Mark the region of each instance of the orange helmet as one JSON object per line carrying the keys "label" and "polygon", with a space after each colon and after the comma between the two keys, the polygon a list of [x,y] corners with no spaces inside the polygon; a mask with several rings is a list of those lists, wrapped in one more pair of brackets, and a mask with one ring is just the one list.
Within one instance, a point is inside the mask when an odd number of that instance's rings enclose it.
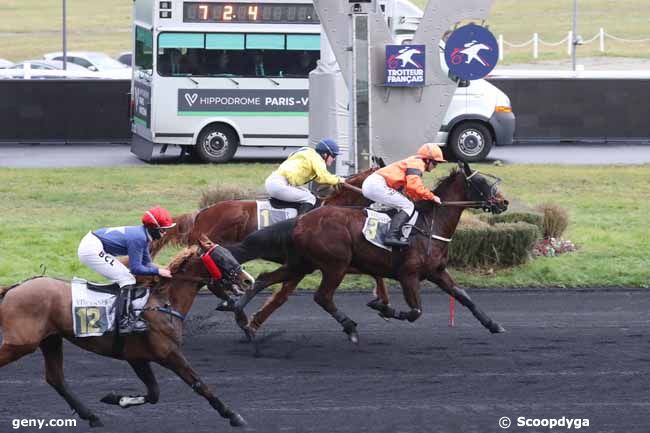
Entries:
{"label": "orange helmet", "polygon": [[433,160],[437,162],[448,162],[443,158],[443,153],[441,149],[437,144],[431,143],[426,143],[419,148],[416,155],[425,160]]}
{"label": "orange helmet", "polygon": [[164,208],[158,207],[154,207],[145,212],[142,218],[142,222],[145,226],[149,228],[166,229],[174,227],[177,223],[174,223],[173,219],[170,213]]}

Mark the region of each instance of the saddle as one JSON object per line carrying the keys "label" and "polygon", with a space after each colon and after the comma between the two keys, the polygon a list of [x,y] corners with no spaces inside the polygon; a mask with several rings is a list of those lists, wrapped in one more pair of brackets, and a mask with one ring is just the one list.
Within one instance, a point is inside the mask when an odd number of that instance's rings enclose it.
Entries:
{"label": "saddle", "polygon": [[281,200],[274,198],[269,198],[269,202],[271,206],[275,209],[285,209],[289,208],[294,209],[297,211],[300,206],[301,203],[289,202]]}

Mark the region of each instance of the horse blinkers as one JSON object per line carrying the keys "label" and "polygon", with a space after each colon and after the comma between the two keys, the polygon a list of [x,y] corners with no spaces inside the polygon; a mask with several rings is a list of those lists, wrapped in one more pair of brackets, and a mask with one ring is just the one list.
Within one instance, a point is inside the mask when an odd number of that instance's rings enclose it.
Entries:
{"label": "horse blinkers", "polygon": [[[482,209],[486,212],[490,212],[497,214],[504,212],[508,209],[509,202],[502,195],[498,190],[497,185],[503,180],[493,175],[481,173],[478,170],[472,171],[468,164],[463,162],[458,162],[465,176],[466,186],[470,191],[470,195],[472,199],[476,198],[483,203]],[[492,182],[488,181],[488,177],[492,179]]]}

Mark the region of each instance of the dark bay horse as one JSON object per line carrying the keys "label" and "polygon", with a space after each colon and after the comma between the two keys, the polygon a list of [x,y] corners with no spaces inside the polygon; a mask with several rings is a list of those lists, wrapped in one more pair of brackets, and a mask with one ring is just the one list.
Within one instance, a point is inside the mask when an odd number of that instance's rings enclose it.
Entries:
{"label": "dark bay horse", "polygon": [[[164,237],[151,243],[150,251],[153,259],[166,245],[175,245],[186,246],[194,244],[205,235],[214,242],[221,243],[230,243],[242,241],[245,237],[257,230],[257,204],[255,200],[229,200],[219,202],[195,212],[174,216],[176,226],[168,230]],[[322,206],[354,206],[365,207],[371,202],[358,192],[343,188],[339,188],[322,202]],[[363,181],[377,169],[372,168],[352,176],[345,181],[349,184],[361,188]],[[376,282],[376,294],[383,304],[388,304],[389,300],[386,288],[382,279],[378,278]],[[230,298],[225,295],[219,286],[211,285],[207,287],[217,296],[227,302]],[[245,319],[241,315],[237,319],[238,323]]]}
{"label": "dark bay horse", "polygon": [[[147,388],[147,396],[131,397],[109,394],[101,400],[106,403],[125,407],[147,403],[156,404],[159,398],[159,386],[149,363],[154,362],[174,372],[196,392],[208,400],[211,406],[223,417],[229,419],[231,426],[245,426],[244,419],[215,396],[193,369],[180,350],[182,339],[182,321],[190,309],[198,291],[211,277],[200,257],[200,247],[192,246],[180,252],[169,265],[173,278],[161,280],[153,289],[142,314],[149,327],[148,332],[124,335],[120,351],[115,349],[113,335],[79,338],[74,336],[71,300],[71,285],[66,281],[45,277],[36,277],[9,288],[0,289],[0,327],[3,337],[0,353],[0,368],[40,348],[45,359],[46,380],[81,418],[88,421],[91,427],[102,426],[101,420],[71,392],[64,378],[62,343],[63,338],[84,349],[101,355],[127,361]],[[233,283],[245,285],[246,274],[242,273]],[[212,243],[201,242],[201,249],[208,251]]]}
{"label": "dark bay horse", "polygon": [[429,201],[416,203],[419,214],[409,246],[402,250],[390,252],[370,244],[362,233],[366,215],[363,209],[330,206],[314,210],[298,219],[274,225],[250,235],[241,243],[228,247],[238,261],[242,263],[259,257],[280,262],[278,255],[284,254],[284,265],[274,271],[260,275],[252,290],[247,292],[237,303],[236,308],[243,308],[254,295],[266,287],[281,282],[282,286],[251,319],[244,330],[249,338],[253,338],[256,331],[275,309],[282,305],[304,276],[318,269],[322,272],[322,280],[314,296],[315,301],[342,325],[344,331],[354,343],[358,341],[355,322],[337,308],[333,300],[334,293],[349,269],[378,278],[392,278],[400,282],[406,302],[412,310],[398,313],[388,306],[376,306],[385,317],[414,321],[420,316],[422,311],[419,289],[422,279],[433,282],[469,309],[480,322],[493,333],[504,332],[503,328],[479,308],[470,298],[464,289],[460,288],[446,270],[448,255],[448,240],[452,238],[464,208],[475,207],[498,213],[506,210],[508,203],[496,189],[496,182],[490,184],[484,175],[470,169],[469,165],[458,164],[462,167],[440,181],[434,193],[450,206],[440,207]]}

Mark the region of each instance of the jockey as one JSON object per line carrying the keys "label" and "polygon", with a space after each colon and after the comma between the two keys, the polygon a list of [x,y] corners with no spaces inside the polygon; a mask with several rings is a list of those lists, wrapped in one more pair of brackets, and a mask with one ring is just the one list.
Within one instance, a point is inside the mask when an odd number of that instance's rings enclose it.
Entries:
{"label": "jockey", "polygon": [[[371,200],[395,209],[399,211],[392,219],[389,232],[383,243],[389,246],[407,246],[409,241],[402,241],[401,228],[410,218],[414,211],[414,204],[409,198],[413,200],[430,200],[440,204],[440,199],[427,189],[422,180],[423,171],[430,172],[439,162],[445,162],[442,151],[438,145],[431,143],[423,144],[418,150],[417,154],[389,165],[376,171],[363,182],[362,192],[365,197]],[[404,195],[397,191],[404,188]]]}
{"label": "jockey", "polygon": [[299,203],[298,214],[303,214],[314,208],[317,199],[312,193],[302,186],[313,180],[321,184],[336,185],[344,181],[339,177],[332,174],[327,170],[327,166],[331,166],[340,152],[338,146],[334,139],[324,138],[316,145],[315,149],[304,147],[293,153],[266,179],[265,186],[267,192],[272,198],[293,203]]}
{"label": "jockey", "polygon": [[[101,228],[89,233],[82,239],[78,248],[78,256],[80,261],[91,269],[110,280],[118,284],[126,301],[127,309],[136,282],[135,275],[159,275],[166,278],[170,278],[172,273],[166,268],[160,268],[153,264],[149,252],[149,244],[151,240],[160,239],[168,229],[175,226],[172,217],[166,209],[159,207],[154,207],[145,212],[142,218],[142,225],[122,227]],[[141,321],[135,321],[135,314],[129,314],[122,306],[118,304],[116,316],[120,329],[128,330],[133,324],[133,330],[144,330],[147,326]],[[129,256],[128,268],[115,258],[117,256]]]}

